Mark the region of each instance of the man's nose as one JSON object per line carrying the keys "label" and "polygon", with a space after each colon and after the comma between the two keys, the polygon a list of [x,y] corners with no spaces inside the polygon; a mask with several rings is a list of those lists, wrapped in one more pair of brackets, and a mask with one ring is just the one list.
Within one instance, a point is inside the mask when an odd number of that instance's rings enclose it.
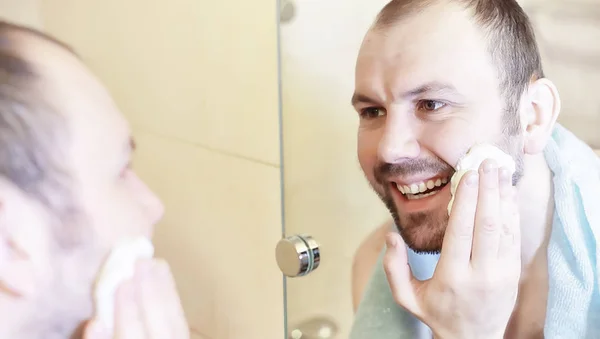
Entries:
{"label": "man's nose", "polygon": [[141,206],[146,217],[151,225],[155,225],[163,218],[165,209],[163,202],[160,199],[149,187],[143,184],[140,199],[141,197]]}
{"label": "man's nose", "polygon": [[151,196],[146,203],[146,207],[150,217],[153,225],[157,223],[162,219],[164,215],[165,209],[163,202],[159,199],[157,195],[151,192]]}
{"label": "man's nose", "polygon": [[379,157],[382,162],[391,164],[401,162],[407,159],[417,158],[420,152],[420,147],[418,137],[418,126],[412,119],[401,114],[393,114],[388,113],[383,137],[382,137],[378,147],[378,153]]}

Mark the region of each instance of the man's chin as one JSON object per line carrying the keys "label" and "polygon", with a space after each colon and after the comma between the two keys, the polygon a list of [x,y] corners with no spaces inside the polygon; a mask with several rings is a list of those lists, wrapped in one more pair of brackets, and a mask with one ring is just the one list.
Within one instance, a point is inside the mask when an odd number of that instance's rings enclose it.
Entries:
{"label": "man's chin", "polygon": [[433,246],[431,244],[427,244],[413,245],[412,247],[407,244],[408,248],[417,254],[426,255],[437,255],[441,253],[441,247]]}
{"label": "man's chin", "polygon": [[[413,213],[399,218],[395,218],[396,225],[399,232],[407,246],[416,253],[425,254],[438,254],[441,250],[444,236],[447,224],[447,218],[440,218],[438,213],[433,212],[431,213]],[[433,217],[437,214],[437,218]]]}
{"label": "man's chin", "polygon": [[389,191],[384,195],[380,195],[380,197],[390,212],[394,220],[397,229],[408,247],[416,253],[424,253],[435,254],[440,252],[446,227],[448,222],[447,205],[450,198],[449,189],[448,192],[440,192],[430,199],[426,198],[425,205],[420,208],[412,209],[416,206],[408,206],[407,197],[400,195],[399,191],[395,194]]}

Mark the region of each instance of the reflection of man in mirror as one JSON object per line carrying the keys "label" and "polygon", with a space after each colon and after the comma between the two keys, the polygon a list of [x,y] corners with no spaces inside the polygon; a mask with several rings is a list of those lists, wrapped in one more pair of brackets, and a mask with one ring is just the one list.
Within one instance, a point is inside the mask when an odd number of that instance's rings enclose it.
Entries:
{"label": "reflection of man in mirror", "polygon": [[[528,17],[515,0],[429,1],[393,0],[381,12],[363,41],[356,65],[356,87],[352,102],[360,117],[358,137],[358,158],[368,180],[391,212],[397,231],[387,235],[387,249],[383,262],[386,272],[378,265],[357,312],[352,338],[390,338],[415,337],[430,330],[436,338],[582,338],[600,336],[600,304],[596,248],[600,235],[600,161],[591,148],[557,123],[562,106],[557,88],[545,75],[533,30]],[[460,160],[477,144],[492,144],[512,157],[517,167],[512,175],[492,156],[464,177],[457,186],[454,206],[450,215],[447,209],[451,196],[450,181]]]}
{"label": "reflection of man in mirror", "polygon": [[81,328],[86,327],[86,339],[102,339],[189,338],[189,332],[168,265],[156,259],[140,262],[134,277],[121,285],[117,291],[114,325],[115,335],[98,321],[86,322],[93,317],[92,286],[102,262],[113,246],[123,238],[151,236],[154,224],[161,218],[163,209],[159,200],[136,175],[129,166],[133,150],[129,126],[105,89],[71,50],[59,42],[37,31],[0,22],[0,339],[51,339],[82,338]]}

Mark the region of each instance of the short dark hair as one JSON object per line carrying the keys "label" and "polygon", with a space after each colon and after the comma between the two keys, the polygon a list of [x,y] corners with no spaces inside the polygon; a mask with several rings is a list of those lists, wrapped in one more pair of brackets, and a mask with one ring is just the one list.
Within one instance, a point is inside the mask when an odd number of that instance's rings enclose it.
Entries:
{"label": "short dark hair", "polygon": [[21,46],[21,37],[28,35],[50,42],[71,51],[67,46],[46,34],[36,30],[6,22],[0,21],[0,175],[23,191],[27,195],[36,199],[52,211],[62,217],[72,209],[70,186],[66,181],[69,177],[63,168],[65,147],[64,141],[68,136],[65,119],[45,98],[40,85],[42,77],[34,63],[27,59]]}
{"label": "short dark hair", "polygon": [[[544,74],[540,55],[532,25],[527,15],[516,0],[445,0],[458,3],[473,11],[473,16],[476,21],[486,32],[489,39],[488,49],[500,75],[500,89],[505,101],[506,119],[508,130],[515,133],[519,128],[519,120],[514,113],[518,111],[521,96],[531,81],[543,78]],[[394,24],[406,16],[424,9],[434,3],[438,3],[442,0],[391,0],[380,12],[375,23],[374,28],[384,28]]]}

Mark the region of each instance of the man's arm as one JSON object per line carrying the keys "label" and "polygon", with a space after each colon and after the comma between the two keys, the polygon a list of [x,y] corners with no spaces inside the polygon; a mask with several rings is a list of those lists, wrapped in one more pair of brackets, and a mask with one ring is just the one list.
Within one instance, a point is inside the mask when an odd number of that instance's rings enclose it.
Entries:
{"label": "man's arm", "polygon": [[378,258],[385,244],[385,235],[390,231],[394,221],[390,220],[373,231],[361,244],[358,248],[354,256],[352,268],[352,293],[353,309],[355,313],[362,298],[365,288],[369,281]]}

